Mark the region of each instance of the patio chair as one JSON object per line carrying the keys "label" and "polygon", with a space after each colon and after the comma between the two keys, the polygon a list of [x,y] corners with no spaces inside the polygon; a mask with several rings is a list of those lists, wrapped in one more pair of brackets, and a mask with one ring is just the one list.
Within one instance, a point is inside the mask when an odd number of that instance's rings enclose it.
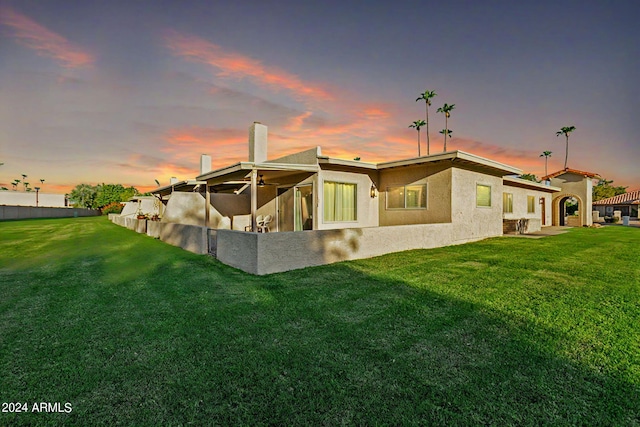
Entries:
{"label": "patio chair", "polygon": [[262,223],[258,222],[258,232],[270,232],[269,225],[273,218],[270,214],[264,217]]}

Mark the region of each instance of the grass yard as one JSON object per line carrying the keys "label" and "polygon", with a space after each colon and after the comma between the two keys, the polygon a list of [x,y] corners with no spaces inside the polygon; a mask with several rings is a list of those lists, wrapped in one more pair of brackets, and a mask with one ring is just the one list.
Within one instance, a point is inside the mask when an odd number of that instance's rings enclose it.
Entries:
{"label": "grass yard", "polygon": [[[27,403],[29,413],[0,412],[0,425],[500,425],[640,425],[640,229],[614,226],[598,229],[572,229],[569,233],[542,239],[498,238],[460,246],[408,252],[255,278],[204,256],[195,255],[109,223],[105,217],[0,222],[0,403]],[[70,413],[33,413],[33,403],[70,404]]]}

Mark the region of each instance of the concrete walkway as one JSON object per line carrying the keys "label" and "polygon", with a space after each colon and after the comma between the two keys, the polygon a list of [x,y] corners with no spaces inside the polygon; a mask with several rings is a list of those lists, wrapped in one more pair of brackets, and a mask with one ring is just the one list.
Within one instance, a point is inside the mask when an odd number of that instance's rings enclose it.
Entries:
{"label": "concrete walkway", "polygon": [[543,228],[539,231],[535,232],[526,234],[503,234],[503,236],[508,237],[534,238],[537,239],[542,238],[547,236],[551,236],[565,233],[569,231],[573,227],[563,226],[548,226]]}

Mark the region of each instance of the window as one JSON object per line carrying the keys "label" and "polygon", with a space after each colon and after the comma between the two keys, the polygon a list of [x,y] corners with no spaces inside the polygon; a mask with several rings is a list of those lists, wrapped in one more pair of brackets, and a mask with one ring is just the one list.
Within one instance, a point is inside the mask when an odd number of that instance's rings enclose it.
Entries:
{"label": "window", "polygon": [[513,213],[513,194],[509,193],[503,193],[503,213]]}
{"label": "window", "polygon": [[476,193],[476,197],[477,207],[491,207],[491,186],[481,184],[477,184]]}
{"label": "window", "polygon": [[536,199],[535,196],[527,196],[527,212],[530,213],[535,213],[535,203]]}
{"label": "window", "polygon": [[423,209],[427,207],[426,184],[422,185],[411,185],[392,187],[387,187],[387,209]]}
{"label": "window", "polygon": [[357,185],[353,184],[325,181],[324,184],[324,221],[330,222],[339,221],[356,221],[357,191]]}

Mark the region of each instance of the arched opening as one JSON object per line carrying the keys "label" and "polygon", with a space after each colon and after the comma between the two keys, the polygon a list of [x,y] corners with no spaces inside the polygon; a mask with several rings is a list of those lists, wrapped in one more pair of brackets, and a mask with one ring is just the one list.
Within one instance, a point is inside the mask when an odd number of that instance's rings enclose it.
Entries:
{"label": "arched opening", "polygon": [[582,200],[578,197],[572,194],[565,194],[558,197],[554,202],[555,218],[555,223],[560,226],[582,226],[583,222],[582,204]]}

